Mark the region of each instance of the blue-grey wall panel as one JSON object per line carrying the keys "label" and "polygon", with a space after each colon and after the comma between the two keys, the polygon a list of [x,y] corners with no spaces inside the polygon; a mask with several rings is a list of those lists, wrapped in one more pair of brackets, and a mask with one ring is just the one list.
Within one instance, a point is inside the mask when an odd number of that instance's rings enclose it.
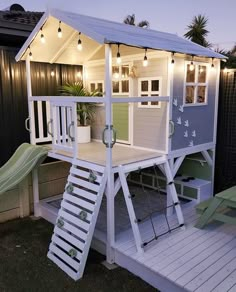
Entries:
{"label": "blue-grey wall panel", "polygon": [[[208,90],[208,105],[188,106],[183,106],[183,113],[180,108],[183,104],[184,82],[185,75],[184,71],[185,61],[184,59],[176,58],[174,70],[173,95],[173,100],[177,98],[177,106],[173,104],[172,106],[173,110],[172,115],[172,119],[175,124],[175,132],[172,138],[171,146],[171,150],[177,150],[182,148],[191,147],[190,145],[193,144],[194,146],[206,143],[213,142],[214,124],[215,99],[216,79],[216,72],[209,69]],[[181,117],[181,124],[176,123]],[[185,137],[187,131],[188,137]],[[194,137],[194,130],[196,135]],[[188,126],[185,124],[188,123]]]}

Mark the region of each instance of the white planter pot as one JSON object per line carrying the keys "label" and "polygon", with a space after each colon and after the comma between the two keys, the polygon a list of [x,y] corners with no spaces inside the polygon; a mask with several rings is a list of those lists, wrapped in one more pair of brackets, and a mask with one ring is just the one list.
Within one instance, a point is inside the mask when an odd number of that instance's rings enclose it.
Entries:
{"label": "white planter pot", "polygon": [[89,143],[91,140],[91,126],[89,125],[87,126],[79,126],[77,127],[77,131],[78,143]]}

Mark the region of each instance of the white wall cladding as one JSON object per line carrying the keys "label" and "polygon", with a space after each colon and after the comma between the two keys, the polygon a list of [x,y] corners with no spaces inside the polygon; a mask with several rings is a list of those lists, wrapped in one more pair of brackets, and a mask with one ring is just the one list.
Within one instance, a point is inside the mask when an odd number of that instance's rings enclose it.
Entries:
{"label": "white wall cladding", "polygon": [[[164,151],[166,146],[166,123],[167,103],[163,102],[161,104],[161,108],[139,108],[137,104],[134,105],[134,116],[133,120],[134,124],[134,134],[133,134],[135,146],[145,147],[159,150]],[[143,67],[142,61],[137,61],[133,64],[137,67],[138,77],[142,78],[145,77],[161,77],[161,91],[160,95],[167,96],[167,77],[168,61],[166,57],[161,59],[150,59],[147,67]],[[138,79],[134,79],[134,96],[138,96]]]}

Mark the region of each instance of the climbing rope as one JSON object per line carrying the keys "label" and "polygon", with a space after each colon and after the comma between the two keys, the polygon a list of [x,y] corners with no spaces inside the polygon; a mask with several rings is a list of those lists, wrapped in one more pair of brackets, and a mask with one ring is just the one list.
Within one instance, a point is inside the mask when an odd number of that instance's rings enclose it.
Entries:
{"label": "climbing rope", "polygon": [[[143,247],[147,245],[153,241],[158,239],[158,238],[171,232],[172,231],[176,230],[178,228],[183,226],[183,224],[173,228],[171,228],[168,219],[165,211],[169,208],[171,208],[177,205],[179,203],[174,203],[174,204],[153,210],[152,205],[150,199],[150,194],[146,189],[143,182],[142,177],[142,172],[141,168],[138,169],[138,173],[140,176],[140,181],[143,193],[146,195],[147,201],[148,211],[149,209],[148,215],[145,216],[141,218],[137,219],[137,223],[140,223],[148,219],[150,219],[151,227],[152,225],[153,236],[150,240],[143,243]],[[167,227],[167,231],[164,232],[160,234],[157,234],[155,227],[154,218],[153,219],[154,214],[158,213],[162,213],[163,211],[164,215],[164,216]],[[162,196],[161,193],[161,188],[159,183],[157,170],[157,166],[155,163],[153,166],[154,174],[156,179],[156,183],[157,185],[155,189],[159,198],[159,201],[164,205],[166,204],[166,200],[164,201]]]}

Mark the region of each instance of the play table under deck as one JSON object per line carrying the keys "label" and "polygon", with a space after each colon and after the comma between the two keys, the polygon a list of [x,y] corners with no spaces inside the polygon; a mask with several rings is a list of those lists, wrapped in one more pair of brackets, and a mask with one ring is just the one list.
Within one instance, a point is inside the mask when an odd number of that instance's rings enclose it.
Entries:
{"label": "play table under deck", "polygon": [[205,211],[203,213],[198,222],[196,226],[198,228],[202,228],[211,220],[217,220],[225,223],[234,224],[236,225],[236,217],[234,217],[222,213],[222,207],[235,208],[236,208],[236,186],[234,186],[230,188],[215,195],[214,199],[209,200],[209,204]]}

